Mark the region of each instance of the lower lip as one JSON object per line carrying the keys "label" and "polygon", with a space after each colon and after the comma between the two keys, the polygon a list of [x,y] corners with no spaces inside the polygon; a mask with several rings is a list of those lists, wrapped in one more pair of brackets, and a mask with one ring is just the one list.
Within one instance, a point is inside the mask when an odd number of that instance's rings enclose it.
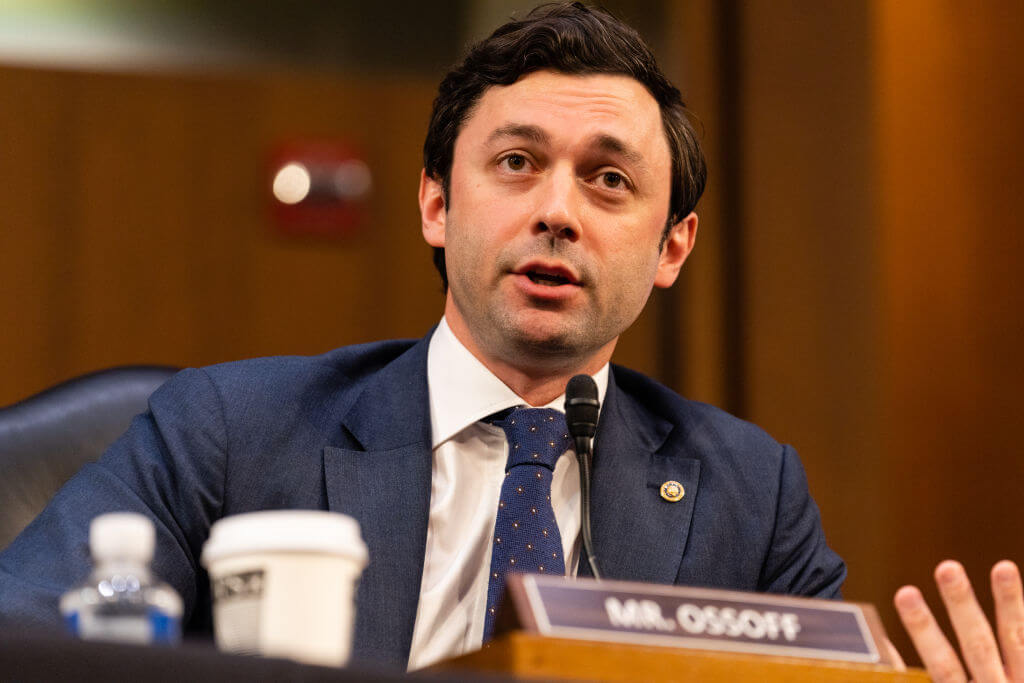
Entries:
{"label": "lower lip", "polygon": [[531,298],[549,301],[558,301],[565,300],[576,294],[580,289],[579,285],[571,284],[565,284],[553,286],[535,283],[528,276],[521,274],[514,274],[514,279],[518,289]]}

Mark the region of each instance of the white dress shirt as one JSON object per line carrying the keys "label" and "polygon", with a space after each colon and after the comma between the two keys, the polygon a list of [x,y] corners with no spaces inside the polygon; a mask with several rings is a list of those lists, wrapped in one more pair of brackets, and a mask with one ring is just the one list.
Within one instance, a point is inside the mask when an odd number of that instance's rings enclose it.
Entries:
{"label": "white dress shirt", "polygon": [[[507,457],[507,442],[502,428],[479,421],[490,414],[526,403],[495,376],[461,344],[442,318],[430,341],[428,352],[428,381],[432,436],[432,478],[428,527],[422,580],[409,661],[409,670],[425,667],[439,660],[479,648],[482,640],[494,525]],[[560,457],[554,469],[551,498],[562,541],[567,573],[574,576],[579,558],[580,500],[578,465],[571,449]],[[607,364],[593,376],[602,404],[607,386],[609,368]],[[564,394],[545,406],[564,413]]]}

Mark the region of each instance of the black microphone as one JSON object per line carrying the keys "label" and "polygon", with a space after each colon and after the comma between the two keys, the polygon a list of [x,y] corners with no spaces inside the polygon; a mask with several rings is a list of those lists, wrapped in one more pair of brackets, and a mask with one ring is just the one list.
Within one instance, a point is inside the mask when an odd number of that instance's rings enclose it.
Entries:
{"label": "black microphone", "polygon": [[592,451],[592,442],[596,431],[600,405],[596,383],[589,375],[581,374],[571,378],[566,387],[565,413],[569,431],[574,440],[576,455],[579,465],[581,496],[581,531],[584,547],[594,579],[601,579],[591,539],[590,508],[590,494]]}

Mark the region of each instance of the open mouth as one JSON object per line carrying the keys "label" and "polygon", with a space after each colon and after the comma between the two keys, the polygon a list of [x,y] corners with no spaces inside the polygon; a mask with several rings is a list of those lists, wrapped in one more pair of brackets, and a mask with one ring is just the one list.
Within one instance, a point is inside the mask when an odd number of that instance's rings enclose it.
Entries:
{"label": "open mouth", "polygon": [[571,284],[570,280],[564,276],[534,271],[529,271],[525,274],[533,283],[546,286],[557,286]]}

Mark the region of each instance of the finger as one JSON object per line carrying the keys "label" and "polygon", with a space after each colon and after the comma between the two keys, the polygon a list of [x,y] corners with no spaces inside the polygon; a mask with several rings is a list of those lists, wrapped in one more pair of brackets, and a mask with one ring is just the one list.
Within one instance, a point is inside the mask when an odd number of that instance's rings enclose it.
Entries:
{"label": "finger", "polygon": [[934,573],[939,590],[946,607],[968,669],[977,682],[1006,681],[997,643],[991,627],[975,596],[973,589],[962,565],[954,561],[948,560],[939,564]]}
{"label": "finger", "polygon": [[882,647],[887,653],[894,669],[901,672],[906,671],[906,665],[899,652],[888,637],[883,637]]}
{"label": "finger", "polygon": [[1001,561],[994,566],[991,573],[992,592],[996,611],[998,636],[1004,659],[1011,680],[1024,680],[1024,592],[1019,571],[1016,565],[1009,561]]}
{"label": "finger", "polygon": [[935,681],[941,683],[966,682],[967,677],[958,657],[938,625],[919,590],[913,586],[904,586],[895,593],[894,603],[901,620],[930,676]]}

